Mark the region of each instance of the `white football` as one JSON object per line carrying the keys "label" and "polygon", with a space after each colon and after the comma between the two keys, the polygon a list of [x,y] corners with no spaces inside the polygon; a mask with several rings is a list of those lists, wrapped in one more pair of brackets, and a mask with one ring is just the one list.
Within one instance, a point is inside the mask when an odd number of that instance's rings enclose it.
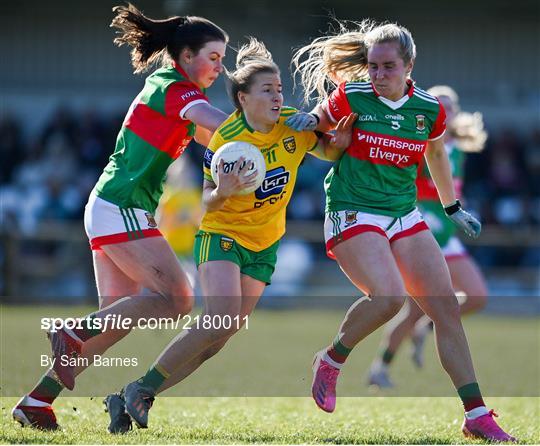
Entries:
{"label": "white football", "polygon": [[239,192],[238,195],[244,195],[254,192],[262,183],[266,174],[266,166],[264,157],[257,147],[249,143],[241,141],[235,141],[224,144],[214,154],[211,163],[211,173],[214,183],[219,186],[218,167],[222,158],[224,162],[223,170],[227,174],[233,171],[239,158],[243,156],[245,160],[244,165],[247,165],[247,172],[250,173],[257,169],[257,175],[255,183],[252,187],[246,188]]}

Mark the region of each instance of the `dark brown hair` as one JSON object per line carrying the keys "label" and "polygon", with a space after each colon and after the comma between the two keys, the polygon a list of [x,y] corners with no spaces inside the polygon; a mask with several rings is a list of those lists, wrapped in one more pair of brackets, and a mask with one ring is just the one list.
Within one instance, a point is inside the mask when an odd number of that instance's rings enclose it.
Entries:
{"label": "dark brown hair", "polygon": [[118,29],[118,36],[114,39],[114,43],[119,46],[126,44],[132,47],[131,59],[135,74],[147,71],[150,67],[159,62],[164,63],[167,59],[177,61],[182,50],[187,47],[196,54],[207,42],[216,41],[228,42],[228,35],[219,27],[212,22],[204,18],[195,16],[177,16],[162,20],[157,20],[148,18],[132,4],[128,2],[127,6],[115,6],[112,11],[116,14],[110,26]]}

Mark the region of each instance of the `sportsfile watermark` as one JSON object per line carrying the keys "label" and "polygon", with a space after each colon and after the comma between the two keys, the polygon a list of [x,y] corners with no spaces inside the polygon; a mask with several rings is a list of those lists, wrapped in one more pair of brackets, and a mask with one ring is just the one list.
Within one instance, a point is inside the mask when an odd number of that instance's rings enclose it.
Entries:
{"label": "sportsfile watermark", "polygon": [[[273,396],[311,396],[313,355],[330,346],[350,305],[358,301],[358,297],[314,296],[280,296],[263,302],[244,320],[223,315],[212,317],[199,307],[197,312],[185,317],[128,319],[111,316],[75,318],[71,316],[89,314],[93,308],[66,306],[4,306],[0,307],[0,337],[2,341],[0,395],[18,397],[33,388],[55,359],[84,371],[77,376],[74,391],[61,394],[67,396],[104,396],[143,376],[169,346],[178,341],[178,360],[175,370],[167,370],[173,377],[165,396]],[[540,352],[538,296],[504,297],[491,296],[485,313],[464,317],[463,322],[481,391],[487,397],[539,397],[540,389],[534,385],[540,378]],[[413,355],[414,345],[409,338],[405,339],[388,367],[388,378],[394,386],[385,388],[371,383],[370,374],[373,363],[381,360],[380,331],[359,342],[348,356],[338,379],[338,396],[374,396],[395,397],[438,396],[455,397],[455,387],[441,366],[436,347],[436,332],[428,331],[425,338],[422,364]],[[114,342],[107,350],[102,349],[108,336],[83,331],[82,335],[94,335],[80,355],[54,356],[45,332],[65,327],[76,334],[80,325],[99,327],[102,332],[108,331]],[[372,305],[373,301],[363,300],[360,306]]]}
{"label": "sportsfile watermark", "polygon": [[125,330],[135,328],[143,330],[162,330],[166,329],[179,330],[201,329],[206,330],[234,329],[238,330],[242,329],[249,330],[249,316],[214,315],[185,315],[174,318],[158,317],[160,318],[140,318],[134,319],[115,314],[109,314],[101,318],[93,316],[88,316],[84,318],[67,318],[41,317],[41,329],[51,333],[55,333],[63,329],[74,330],[79,329],[99,330],[103,332],[110,330]]}

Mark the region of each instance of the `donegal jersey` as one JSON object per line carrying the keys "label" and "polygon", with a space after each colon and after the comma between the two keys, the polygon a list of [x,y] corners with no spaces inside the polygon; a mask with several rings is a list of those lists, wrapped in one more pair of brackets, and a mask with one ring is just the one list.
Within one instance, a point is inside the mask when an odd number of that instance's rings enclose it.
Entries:
{"label": "donegal jersey", "polygon": [[358,114],[358,118],[354,125],[352,142],[340,160],[336,162],[325,179],[325,187],[327,198],[326,211],[354,210],[396,217],[402,217],[414,209],[416,198],[415,180],[417,175],[417,169],[425,151],[428,141],[441,137],[445,130],[445,112],[438,100],[424,91],[415,87],[410,80],[408,94],[398,101],[391,101],[379,95],[372,84],[368,82],[350,82],[341,84],[323,105],[325,111],[335,122],[353,112]]}
{"label": "donegal jersey", "polygon": [[147,78],[143,89],[133,102],[126,116],[117,138],[115,150],[96,185],[96,194],[103,199],[124,208],[138,208],[154,213],[163,190],[163,184],[166,172],[171,163],[181,155],[193,137],[195,130],[195,125],[184,117],[187,110],[194,105],[208,101],[199,87],[190,81],[178,63],[173,66],[158,69]]}
{"label": "donegal jersey", "polygon": [[214,152],[224,144],[231,141],[244,141],[252,144],[260,149],[265,159],[266,175],[261,186],[255,191],[247,195],[237,195],[228,198],[220,210],[206,213],[203,218],[200,229],[204,231],[226,235],[234,239],[243,247],[256,252],[266,249],[282,237],[285,232],[286,207],[290,200],[294,187],[298,169],[306,153],[317,145],[317,137],[314,132],[297,132],[284,125],[284,119],[297,112],[293,108],[283,107],[278,121],[270,133],[264,134],[252,129],[247,122],[243,113],[236,111],[215,131],[204,157],[204,178],[212,182],[210,167]]}

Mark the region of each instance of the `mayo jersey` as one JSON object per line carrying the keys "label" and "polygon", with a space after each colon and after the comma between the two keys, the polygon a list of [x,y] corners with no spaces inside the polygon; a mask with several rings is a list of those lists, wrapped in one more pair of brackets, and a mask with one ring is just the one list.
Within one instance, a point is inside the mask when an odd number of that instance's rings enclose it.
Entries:
{"label": "mayo jersey", "polygon": [[437,99],[417,87],[410,80],[408,94],[398,101],[392,101],[380,96],[370,82],[349,82],[341,84],[331,95],[323,105],[325,111],[335,122],[353,112],[358,114],[358,118],[354,125],[352,142],[340,160],[336,162],[325,179],[325,187],[327,198],[326,211],[354,210],[395,217],[402,217],[414,209],[417,195],[415,183],[418,166],[422,159],[428,141],[441,137],[445,130],[445,112]]}
{"label": "mayo jersey", "polygon": [[[461,198],[463,183],[463,171],[465,155],[459,148],[455,146],[453,142],[449,142],[444,145],[449,159],[453,180],[457,198]],[[424,160],[419,166],[417,181],[416,180],[417,190],[417,201],[435,201],[439,202],[439,197],[434,183],[432,179],[427,165]]]}
{"label": "mayo jersey", "polygon": [[[418,171],[418,177],[416,182],[418,194],[417,199],[418,207],[440,246],[445,247],[448,242],[457,233],[457,226],[447,217],[439,198],[437,190],[429,172],[425,159],[420,165]],[[445,143],[446,150],[449,160],[457,199],[461,197],[463,180],[463,169],[465,154],[455,146],[453,142]]]}
{"label": "mayo jersey", "polygon": [[210,168],[213,155],[223,144],[233,141],[243,141],[254,145],[260,149],[266,164],[266,175],[260,187],[252,193],[243,196],[237,195],[228,198],[220,210],[213,212],[205,212],[200,229],[204,231],[223,234],[233,238],[243,247],[256,252],[266,249],[282,237],[285,232],[286,207],[290,200],[294,187],[298,169],[306,153],[316,147],[318,139],[314,132],[297,132],[284,125],[285,119],[296,112],[295,108],[283,107],[278,121],[269,134],[261,133],[252,129],[247,122],[243,113],[236,111],[216,130],[205,153],[203,170],[205,179],[212,181]]}
{"label": "mayo jersey", "polygon": [[133,102],[126,116],[117,138],[115,150],[98,181],[95,190],[98,197],[124,208],[138,208],[154,213],[162,193],[166,172],[171,163],[181,155],[193,137],[195,130],[195,125],[184,117],[187,110],[196,104],[209,102],[197,85],[190,81],[187,75],[177,63],[173,66],[160,68],[147,77],[143,89]]}

